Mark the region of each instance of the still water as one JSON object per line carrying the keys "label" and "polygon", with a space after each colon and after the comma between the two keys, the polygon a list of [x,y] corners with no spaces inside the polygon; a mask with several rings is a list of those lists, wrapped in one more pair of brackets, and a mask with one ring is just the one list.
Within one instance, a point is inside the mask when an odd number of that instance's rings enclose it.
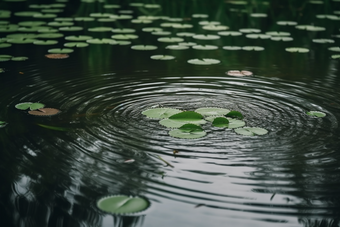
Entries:
{"label": "still water", "polygon": [[[293,1],[289,3],[278,1],[213,1],[178,1],[143,1],[151,5],[132,6],[128,3],[91,1],[76,2],[70,7],[63,7],[64,1],[51,2],[53,9],[61,9],[57,17],[37,18],[30,16],[16,16],[15,12],[40,11],[48,8],[48,4],[29,1],[21,3],[5,1],[1,3],[0,17],[1,28],[24,21],[72,21],[73,26],[82,27],[81,31],[65,30],[45,24],[50,29],[57,29],[63,36],[51,40],[58,40],[56,45],[14,44],[0,49],[0,55],[22,56],[29,57],[26,61],[0,61],[0,121],[6,122],[0,130],[0,224],[5,227],[78,226],[142,226],[146,227],[167,226],[272,226],[339,226],[340,208],[340,100],[339,53],[328,48],[340,46],[339,14],[340,1]],[[209,123],[202,126],[208,135],[197,139],[182,139],[169,136],[169,129],[143,115],[142,111],[155,107],[174,108],[182,110],[193,110],[204,107],[216,107],[239,111],[243,114],[247,126],[265,128],[269,133],[261,136],[243,136],[230,129],[214,127]],[[99,210],[96,204],[99,199],[111,195],[130,195],[143,197],[151,202],[150,208],[144,213],[130,217],[115,216]],[[131,28],[138,37],[126,45],[90,44],[85,47],[65,47],[66,37],[84,35],[102,39],[116,35],[111,30],[116,28]],[[62,111],[58,115],[47,117],[31,116],[26,111],[16,109],[15,105],[24,102],[39,102]],[[167,47],[178,43],[159,42],[159,37],[181,37],[182,42],[216,46],[213,50],[188,49],[174,50]],[[216,22],[229,27],[225,31],[241,32],[236,36],[222,34],[220,30],[204,30],[201,21]],[[44,56],[53,48],[68,48],[74,50],[67,59],[49,59]],[[276,41],[274,37],[249,38],[248,34],[265,34],[272,31],[289,33],[290,41]],[[7,43],[11,34],[42,34],[36,30],[31,32],[1,29],[1,43]],[[186,61],[196,59],[219,59],[219,65],[193,65]],[[237,77],[225,74],[230,70],[247,70],[253,72],[254,76]],[[231,50],[225,47],[255,46],[265,48],[259,51]],[[219,39],[207,40],[193,38],[193,34],[218,35]],[[155,50],[132,50],[133,45],[155,45]],[[290,47],[307,48],[308,53],[292,53],[285,50]],[[298,24],[324,28],[319,31],[297,29]],[[174,60],[152,60],[152,55],[172,55]],[[307,111],[319,111],[327,115],[322,118],[306,115]],[[131,19],[98,20],[102,18],[117,18],[113,15],[131,15]],[[169,33],[153,34],[142,29],[159,28]],[[139,23],[133,20],[140,16],[152,16]],[[110,31],[88,31],[99,27],[109,27]],[[277,21],[294,21],[294,25],[280,25]],[[11,11],[10,17],[3,16],[5,11]],[[332,41],[319,44],[319,39]],[[173,23],[181,25],[170,26],[163,23]],[[96,15],[93,13],[107,13],[111,15]],[[243,28],[259,29],[250,31]]]}

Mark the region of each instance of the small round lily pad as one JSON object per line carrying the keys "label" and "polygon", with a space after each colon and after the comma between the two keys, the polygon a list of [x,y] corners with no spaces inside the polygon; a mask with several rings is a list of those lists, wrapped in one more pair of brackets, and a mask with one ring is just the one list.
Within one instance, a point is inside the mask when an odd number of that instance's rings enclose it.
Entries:
{"label": "small round lily pad", "polygon": [[318,117],[324,117],[327,115],[325,113],[317,111],[311,111],[307,112],[307,115]]}
{"label": "small round lily pad", "polygon": [[254,74],[250,71],[244,70],[241,71],[237,70],[231,70],[226,73],[226,74],[230,76],[251,76]]}
{"label": "small round lily pad", "polygon": [[175,59],[175,57],[170,55],[154,55],[150,57],[151,59],[158,60],[171,60]]}
{"label": "small round lily pad", "polygon": [[213,126],[218,127],[228,127],[229,123],[229,120],[227,118],[223,117],[216,117],[213,121],[213,123],[212,121]]}
{"label": "small round lily pad", "polygon": [[101,210],[108,213],[125,216],[134,215],[138,214],[138,213],[146,210],[150,205],[150,201],[147,200],[147,199],[135,196],[136,197],[124,195],[114,195],[112,196],[104,197],[97,201],[97,207]]}
{"label": "small round lily pad", "polygon": [[69,57],[69,55],[67,54],[47,54],[44,56],[50,59],[64,59]]}
{"label": "small round lily pad", "polygon": [[171,116],[178,113],[182,112],[181,110],[170,108],[151,108],[153,109],[149,109],[142,112],[142,114],[150,118],[157,119],[169,118]]}
{"label": "small round lily pad", "polygon": [[225,115],[231,111],[229,109],[219,108],[209,107],[205,107],[207,108],[199,108],[194,111],[198,113],[199,113],[204,116],[220,116]]}
{"label": "small round lily pad", "polygon": [[202,58],[204,59],[191,59],[187,61],[188,63],[198,65],[211,65],[220,63],[220,61],[216,59]]}
{"label": "small round lily pad", "polygon": [[238,134],[249,136],[262,135],[264,135],[268,133],[269,132],[265,129],[256,127],[246,127],[242,128],[239,128],[235,129],[235,132]]}
{"label": "small round lily pad", "polygon": [[173,130],[172,129],[169,133],[170,136],[178,138],[189,139],[194,139],[203,137],[207,134],[206,133],[200,126],[193,124],[184,124],[184,125],[177,129]]}

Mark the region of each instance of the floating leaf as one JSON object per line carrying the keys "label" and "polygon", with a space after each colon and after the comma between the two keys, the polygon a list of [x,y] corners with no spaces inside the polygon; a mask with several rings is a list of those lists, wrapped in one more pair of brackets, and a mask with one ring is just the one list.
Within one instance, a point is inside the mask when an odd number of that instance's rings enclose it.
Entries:
{"label": "floating leaf", "polygon": [[103,199],[98,200],[97,205],[98,208],[103,211],[108,213],[122,215],[131,215],[136,214],[139,212],[145,211],[150,205],[149,201],[143,198],[139,197],[135,197],[123,195],[113,195],[115,196],[110,196],[102,198]]}
{"label": "floating leaf", "polygon": [[64,46],[67,47],[74,47],[79,48],[86,47],[90,44],[83,42],[67,42],[69,43],[64,43]]}
{"label": "floating leaf", "polygon": [[193,139],[203,137],[207,134],[206,133],[200,126],[193,124],[188,123],[190,124],[185,124],[178,129],[172,130],[169,133],[170,136],[178,138],[189,139]]}
{"label": "floating leaf", "polygon": [[175,57],[170,55],[154,55],[150,57],[151,59],[158,60],[170,60],[175,59]]}
{"label": "floating leaf", "polygon": [[194,49],[199,50],[214,50],[218,49],[218,46],[210,45],[196,45],[191,47]]}
{"label": "floating leaf", "polygon": [[338,52],[340,52],[340,47],[332,47],[328,48],[328,50]]}
{"label": "floating leaf", "polygon": [[235,132],[239,134],[248,136],[263,135],[268,133],[269,132],[265,129],[256,127],[245,127],[243,128],[239,128],[235,129]]}
{"label": "floating leaf", "polygon": [[13,45],[9,43],[0,43],[0,48],[5,48],[10,47]]}
{"label": "floating leaf", "polygon": [[150,45],[135,45],[131,47],[131,49],[136,50],[141,50],[145,51],[150,50],[155,50],[159,47],[151,45]]}
{"label": "floating leaf", "polygon": [[93,32],[108,32],[112,30],[112,27],[92,27],[94,28],[89,28],[88,31]]}
{"label": "floating leaf", "polygon": [[143,115],[145,115],[150,118],[157,119],[169,118],[171,116],[178,113],[182,112],[181,110],[169,108],[151,108],[153,109],[149,109],[142,112]]}
{"label": "floating leaf", "polygon": [[286,36],[290,36],[290,33],[288,32],[280,32],[274,31],[270,31],[265,33],[268,35],[273,36],[281,36],[279,37]]}
{"label": "floating leaf", "polygon": [[192,111],[185,111],[173,115],[168,118],[170,119],[164,119],[159,122],[162,125],[169,128],[178,128],[188,123],[193,124],[204,124],[207,122],[201,118],[203,118],[203,116],[202,115],[196,112]]}
{"label": "floating leaf", "polygon": [[243,47],[235,46],[223,46],[223,49],[228,50],[241,50],[242,48]]}
{"label": "floating leaf", "polygon": [[191,59],[187,61],[188,63],[198,65],[209,65],[216,64],[220,63],[220,61],[215,59],[210,59],[204,58],[202,59]]}
{"label": "floating leaf", "polygon": [[317,111],[311,111],[307,112],[307,115],[318,117],[324,117],[327,115],[325,113]]}
{"label": "floating leaf", "polygon": [[45,105],[41,103],[32,103],[30,106],[30,110],[34,110],[39,109],[44,107]]}
{"label": "floating leaf", "polygon": [[245,124],[245,122],[244,121],[230,118],[226,118],[230,121],[229,122],[228,128],[232,129],[235,128],[243,127]]}
{"label": "floating leaf", "polygon": [[4,121],[0,121],[0,128],[2,128],[6,126],[7,124],[8,123]]}
{"label": "floating leaf", "polygon": [[167,31],[156,31],[151,33],[152,35],[161,36],[166,36],[171,35],[171,32]]}
{"label": "floating leaf", "polygon": [[15,108],[22,110],[26,110],[26,109],[30,108],[30,106],[34,103],[30,102],[26,102],[24,103],[20,103],[16,105],[15,104]]}
{"label": "floating leaf", "polygon": [[241,32],[244,33],[259,33],[262,31],[260,29],[250,28],[243,28],[238,30]]}
{"label": "floating leaf", "polygon": [[212,31],[221,31],[229,29],[229,28],[228,26],[218,25],[213,25],[209,24],[211,25],[206,25],[202,27],[202,29]]}
{"label": "floating leaf", "polygon": [[59,30],[62,31],[79,31],[83,30],[83,28],[78,26],[72,26],[68,27],[60,27]]}
{"label": "floating leaf", "polygon": [[129,34],[118,34],[111,36],[111,38],[116,39],[122,40],[126,40],[137,39],[138,37],[137,35]]}
{"label": "floating leaf", "polygon": [[116,40],[112,39],[104,38],[100,39],[96,38],[98,39],[92,39],[86,40],[87,43],[94,44],[105,44],[116,45],[119,43]]}
{"label": "floating leaf", "polygon": [[40,107],[42,108],[38,108],[38,110],[34,110],[27,112],[31,115],[40,116],[51,116],[59,114],[61,111],[57,109],[53,108],[44,108]]}
{"label": "floating leaf", "polygon": [[196,35],[192,36],[192,38],[200,40],[213,40],[220,39],[220,36],[216,35],[208,35],[198,34],[200,35]]}
{"label": "floating leaf", "polygon": [[188,37],[191,37],[195,35],[195,33],[183,32],[175,34],[178,36]]}
{"label": "floating leaf", "polygon": [[264,49],[264,47],[256,46],[246,46],[242,47],[242,50],[251,51],[263,51]]}
{"label": "floating leaf", "polygon": [[54,45],[58,43],[58,41],[54,40],[37,40],[33,42],[33,44],[38,45]]}
{"label": "floating leaf", "polygon": [[11,60],[11,58],[14,56],[8,55],[0,55],[0,62],[3,62]]}
{"label": "floating leaf", "polygon": [[246,36],[247,38],[256,39],[267,39],[271,38],[271,36],[266,34],[247,34]]}
{"label": "floating leaf", "polygon": [[332,55],[331,58],[334,59],[339,59],[340,58],[340,54],[338,55]]}
{"label": "floating leaf", "polygon": [[184,45],[170,45],[165,47],[167,48],[165,49],[176,50],[184,50],[189,49],[189,47]]}
{"label": "floating leaf", "polygon": [[16,57],[12,57],[11,60],[14,61],[25,61],[29,58],[24,56],[23,56],[20,56]]}
{"label": "floating leaf", "polygon": [[242,33],[237,31],[222,31],[217,33],[219,34],[217,35],[226,36],[238,36],[242,35]]}
{"label": "floating leaf", "polygon": [[77,36],[69,36],[65,37],[65,40],[72,41],[85,41],[91,39],[93,39],[92,36],[88,36],[81,35]]}
{"label": "floating leaf", "polygon": [[291,41],[294,39],[291,37],[271,37],[271,40],[276,41]]}
{"label": "floating leaf", "polygon": [[127,28],[117,28],[110,30],[115,33],[135,33],[136,31],[135,29]]}
{"label": "floating leaf", "polygon": [[315,43],[334,43],[335,41],[331,39],[313,39],[312,41]]}
{"label": "floating leaf", "polygon": [[289,26],[293,26],[297,25],[297,22],[293,21],[278,21],[276,22],[278,25]]}
{"label": "floating leaf", "polygon": [[231,111],[224,116],[234,118],[243,119],[243,115],[238,111]]}
{"label": "floating leaf", "polygon": [[232,76],[252,76],[253,74],[252,72],[244,70],[241,71],[237,70],[231,70],[229,71],[225,74]]}
{"label": "floating leaf", "polygon": [[268,16],[267,14],[261,13],[254,13],[250,14],[251,17],[260,18],[264,18]]}
{"label": "floating leaf", "polygon": [[212,121],[213,126],[218,127],[228,127],[229,123],[229,120],[227,118],[223,117],[216,117],[213,121],[213,123]]}
{"label": "floating leaf", "polygon": [[305,48],[295,47],[292,47],[284,49],[288,52],[299,53],[308,53],[309,51],[309,49]]}
{"label": "floating leaf", "polygon": [[322,27],[311,25],[298,25],[294,27],[297,28],[295,29],[310,31],[322,31],[327,30],[323,27]]}
{"label": "floating leaf", "polygon": [[184,40],[183,38],[175,37],[161,37],[163,38],[158,38],[157,41],[162,42],[183,42]]}
{"label": "floating leaf", "polygon": [[64,59],[69,57],[69,55],[67,54],[47,54],[44,56],[50,59]]}
{"label": "floating leaf", "polygon": [[204,116],[220,116],[225,115],[231,111],[229,109],[219,108],[209,107],[205,107],[207,108],[199,108],[194,111]]}
{"label": "floating leaf", "polygon": [[58,54],[64,54],[71,53],[75,50],[72,49],[64,48],[58,48],[54,49],[49,49],[48,51],[49,53]]}

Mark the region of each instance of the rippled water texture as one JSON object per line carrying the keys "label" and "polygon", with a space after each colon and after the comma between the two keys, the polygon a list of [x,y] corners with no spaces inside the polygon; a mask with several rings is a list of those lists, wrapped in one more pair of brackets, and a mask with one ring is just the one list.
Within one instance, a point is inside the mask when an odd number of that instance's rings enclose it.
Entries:
{"label": "rippled water texture", "polygon": [[[340,98],[339,59],[332,59],[328,47],[339,46],[339,21],[314,19],[321,5],[304,4],[305,17],[290,11],[288,5],[271,3],[271,8],[252,5],[252,10],[269,14],[267,18],[248,18],[246,13],[229,11],[233,4],[221,3],[212,5],[228,16],[222,16],[208,7],[188,9],[175,2],[173,6],[166,5],[154,14],[186,19],[182,22],[196,26],[184,31],[200,34],[217,34],[217,31],[203,31],[198,24],[202,20],[218,21],[236,31],[242,28],[257,28],[265,31],[288,31],[295,40],[290,42],[246,38],[245,34],[237,37],[222,37],[218,40],[197,40],[184,36],[185,41],[218,46],[218,50],[165,50],[166,44],[157,41],[157,37],[142,31],[143,27],[157,27],[165,21],[158,20],[146,25],[127,22],[95,23],[78,23],[86,28],[100,26],[134,28],[139,38],[126,45],[93,44],[83,48],[74,48],[68,59],[49,59],[44,56],[51,47],[28,44],[17,44],[7,48],[0,48],[1,53],[16,56],[28,56],[28,60],[21,62],[12,61],[0,62],[0,92],[0,121],[6,121],[7,125],[0,129],[0,220],[6,226],[104,226],[198,226],[339,226],[340,208],[340,133],[339,128]],[[169,136],[170,129],[163,127],[157,120],[148,118],[140,112],[155,107],[176,108],[182,110],[193,110],[203,107],[217,107],[241,111],[247,126],[268,129],[268,134],[260,136],[243,136],[230,129],[213,127],[210,122],[201,126],[208,134],[200,139],[180,139]],[[117,194],[141,196],[151,201],[151,207],[142,216],[123,217],[107,214],[97,209],[96,202],[103,197]],[[47,107],[61,109],[61,114],[49,117],[36,117],[14,107],[20,102],[42,102]],[[277,26],[276,21],[296,21],[300,24],[312,24],[325,27],[326,31],[299,31],[293,27]],[[89,3],[81,2],[77,11],[68,14],[87,17],[102,7],[101,2]],[[195,58],[213,58],[222,62],[215,65],[190,65],[187,61]],[[262,46],[264,51],[227,51],[222,46]],[[253,72],[254,76],[239,77],[225,75],[228,70],[247,70]],[[340,8],[340,2],[326,1],[325,12],[331,14]],[[159,49],[151,51],[132,50],[131,45],[156,45]],[[165,61],[153,60],[149,56],[163,54],[175,56],[174,60]],[[309,53],[289,53],[285,47],[308,47]],[[318,44],[310,41],[316,38],[333,38],[334,44]],[[124,9],[134,10],[133,18],[148,12],[131,7],[125,3]],[[110,38],[113,32],[96,34],[84,30],[81,34]],[[324,112],[327,117],[319,118],[307,115],[308,110]],[[209,13],[209,19],[190,17],[195,14]],[[172,28],[162,28],[173,33],[172,37],[183,30]],[[22,18],[11,17],[7,20],[22,21]],[[57,47],[62,49],[63,37]],[[0,32],[2,38],[10,33]]]}

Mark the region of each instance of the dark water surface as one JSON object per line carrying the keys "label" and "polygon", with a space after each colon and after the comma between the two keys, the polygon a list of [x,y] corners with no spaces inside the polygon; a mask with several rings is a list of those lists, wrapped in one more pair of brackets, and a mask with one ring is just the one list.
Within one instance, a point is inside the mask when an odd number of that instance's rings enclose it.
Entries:
{"label": "dark water surface", "polygon": [[[0,66],[5,72],[0,73],[0,120],[8,123],[0,132],[0,222],[0,226],[106,226],[194,226],[198,227],[215,226],[339,226],[340,208],[340,94],[339,59],[331,59],[340,52],[329,51],[328,47],[339,47],[340,20],[320,19],[315,15],[323,14],[339,16],[340,2],[326,1],[321,5],[298,1],[289,3],[271,2],[259,5],[259,1],[243,5],[219,1],[204,2],[196,1],[190,8],[185,1],[169,1],[159,10],[140,10],[124,1],[122,9],[133,10],[133,18],[143,15],[167,16],[185,19],[176,23],[193,24],[193,28],[181,29],[161,27],[162,23],[174,23],[165,19],[158,19],[149,24],[136,24],[127,19],[114,22],[75,22],[75,26],[82,26],[85,30],[74,32],[61,32],[65,35],[88,35],[100,38],[110,38],[114,32],[87,32],[90,27],[134,28],[139,38],[131,41],[130,45],[91,44],[87,47],[74,49],[69,58],[61,60],[45,58],[50,48],[63,48],[64,37],[58,39],[58,45],[40,46],[32,44],[15,44],[7,48],[0,48],[0,55],[27,56],[28,60],[21,62],[10,61],[0,62]],[[241,136],[232,130],[213,127],[209,124],[203,125],[208,135],[198,139],[177,139],[168,135],[169,130],[155,120],[146,118],[141,112],[152,107],[167,107],[190,111],[203,107],[220,107],[239,111],[244,115],[247,126],[265,128],[270,132],[262,136]],[[196,40],[191,37],[182,37],[187,42],[218,46],[218,50],[169,50],[164,47],[173,44],[156,41],[160,37],[141,30],[146,27],[160,27],[174,37],[180,32],[216,35],[218,31],[203,30],[199,22],[204,20],[217,21],[235,31],[244,28],[262,29],[260,34],[270,31],[289,31],[293,40],[287,42],[247,38],[245,32],[240,36],[222,36],[217,40]],[[132,217],[115,217],[99,210],[95,203],[102,197],[116,194],[134,195],[146,197],[153,204],[144,215]],[[34,117],[14,107],[20,102],[40,102],[62,111],[59,115],[48,117]],[[89,13],[102,12],[120,14],[118,9],[105,10],[101,2],[88,3],[82,2],[64,12],[65,17],[89,17]],[[324,27],[326,31],[303,31],[291,26],[277,26],[276,21],[295,21],[300,25],[312,25]],[[15,24],[21,21],[43,20],[14,16],[14,3],[1,2],[3,10],[12,10],[12,17],[0,19]],[[190,65],[187,61],[195,58],[212,58],[222,61],[216,65]],[[225,75],[228,70],[248,70],[254,72],[254,77],[236,77]],[[226,50],[222,46],[262,46],[264,51]],[[159,49],[151,51],[132,50],[131,45],[156,45]],[[155,54],[175,55],[175,60],[161,61],[150,59]],[[310,49],[308,53],[291,53],[284,50],[288,47],[302,47]],[[305,113],[312,110],[327,113],[325,118],[311,117]],[[267,18],[250,18],[249,13],[267,13]],[[334,43],[314,43],[312,39],[332,39]],[[1,32],[0,37],[4,38],[21,32]],[[27,2],[19,11],[34,11]],[[208,18],[193,18],[192,14],[209,14]],[[68,131],[53,130],[39,125],[59,127]],[[133,163],[125,163],[130,159],[135,159]],[[245,12],[233,12],[235,8]],[[50,22],[57,19],[42,19]]]}

